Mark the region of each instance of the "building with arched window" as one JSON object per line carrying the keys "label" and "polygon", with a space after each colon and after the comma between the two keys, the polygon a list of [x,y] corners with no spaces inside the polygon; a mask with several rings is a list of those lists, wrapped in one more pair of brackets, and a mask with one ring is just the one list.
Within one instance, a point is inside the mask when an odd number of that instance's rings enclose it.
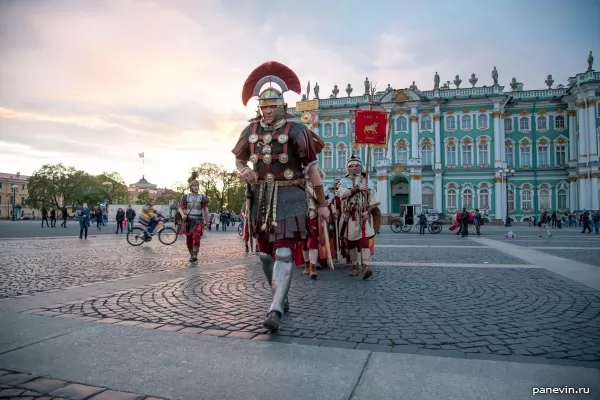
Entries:
{"label": "building with arched window", "polygon": [[[566,85],[550,86],[544,89],[525,90],[522,83],[513,78],[506,87],[495,81],[486,82],[484,86],[461,88],[459,78],[454,83],[421,90],[415,84],[407,89],[393,89],[390,84],[387,89],[375,93],[372,108],[390,113],[389,147],[371,149],[369,174],[376,183],[383,215],[398,214],[401,204],[425,204],[445,214],[453,213],[464,207],[486,209],[492,219],[504,219],[508,207],[511,217],[521,220],[544,210],[569,211],[600,208],[599,162],[600,144],[600,72],[590,70],[571,77]],[[354,110],[369,108],[369,95],[364,95],[318,99],[319,108],[313,130],[327,143],[319,161],[326,174],[325,183],[345,175],[345,160],[354,153],[366,162],[366,149],[354,146]],[[515,169],[515,174],[507,178],[499,171],[506,168]],[[301,113],[290,107],[289,112],[299,121]]]}

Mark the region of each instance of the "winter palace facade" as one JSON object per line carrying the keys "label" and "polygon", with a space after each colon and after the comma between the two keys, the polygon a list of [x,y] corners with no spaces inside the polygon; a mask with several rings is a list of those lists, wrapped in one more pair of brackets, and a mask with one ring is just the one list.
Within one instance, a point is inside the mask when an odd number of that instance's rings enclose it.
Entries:
{"label": "winter palace facade", "polygon": [[[391,131],[387,149],[371,149],[371,177],[375,181],[383,215],[399,214],[401,204],[423,204],[448,215],[464,207],[486,209],[491,219],[505,219],[508,207],[510,216],[519,221],[531,215],[538,215],[544,210],[565,212],[586,209],[599,209],[600,103],[600,73],[592,69],[593,59],[590,54],[587,71],[569,78],[568,84],[554,87],[551,75],[546,78],[547,89],[524,90],[522,84],[513,77],[508,89],[498,84],[498,72],[494,66],[490,86],[478,86],[475,74],[468,80],[471,87],[461,88],[462,79],[458,76],[440,86],[437,72],[434,78],[434,90],[420,91],[414,83],[407,89],[397,90],[390,87],[373,95],[373,110],[386,110],[391,115]],[[318,99],[319,92],[317,83],[312,97],[318,100],[318,111],[313,114],[313,130],[327,143],[320,160],[328,184],[345,174],[345,161],[353,151],[365,161],[365,150],[353,146],[353,110],[368,109],[370,83],[367,78],[359,96],[351,96],[353,90],[348,83],[345,96],[340,96],[336,85],[327,99]],[[299,119],[302,113],[294,107],[288,111]]]}

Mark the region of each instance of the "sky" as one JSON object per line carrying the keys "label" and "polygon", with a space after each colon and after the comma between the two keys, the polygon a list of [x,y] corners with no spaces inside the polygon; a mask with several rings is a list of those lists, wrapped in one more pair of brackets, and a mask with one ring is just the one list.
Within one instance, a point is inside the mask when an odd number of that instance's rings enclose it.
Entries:
{"label": "sky", "polygon": [[[500,84],[507,87],[513,76],[524,83],[524,90],[545,88],[544,78],[551,73],[557,85],[586,69],[589,50],[596,56],[595,70],[600,70],[600,26],[595,19],[600,13],[600,0],[579,0],[568,7],[564,1],[550,0],[409,1],[261,0],[1,0],[0,5],[0,172],[30,175],[44,164],[60,162],[94,174],[117,170],[129,185],[144,177],[162,188],[186,181],[192,167],[204,162],[213,162],[234,169],[232,149],[248,119],[256,115],[256,100],[243,107],[240,94],[244,81],[254,68],[268,60],[280,61],[296,72],[303,88],[318,81],[321,98],[328,97],[336,83],[343,95],[348,82],[360,94],[366,76],[379,87],[406,88],[414,81],[421,90],[432,90],[435,71],[439,72],[442,83],[460,75],[465,87],[472,72],[478,76],[480,85],[492,85],[492,67],[497,66]],[[290,92],[284,97],[292,107],[301,96]],[[144,166],[138,154],[144,152]]]}

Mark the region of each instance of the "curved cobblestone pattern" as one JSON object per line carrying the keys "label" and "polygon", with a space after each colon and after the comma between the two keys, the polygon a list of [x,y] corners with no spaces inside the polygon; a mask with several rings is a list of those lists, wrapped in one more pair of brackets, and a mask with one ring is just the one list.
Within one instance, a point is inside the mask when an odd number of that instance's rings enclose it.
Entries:
{"label": "curved cobblestone pattern", "polygon": [[[543,249],[537,250],[544,253],[577,261],[600,267],[600,249],[597,247],[583,250],[581,249],[574,250],[564,249]],[[600,246],[600,242],[598,242],[596,246]]]}
{"label": "curved cobblestone pattern", "polygon": [[[4,298],[31,294],[44,291],[60,289],[91,283],[128,277],[168,270],[190,268],[189,255],[181,238],[173,246],[166,246],[154,241],[134,248],[122,240],[105,240],[97,243],[74,240],[35,240],[20,242],[29,244],[30,250],[26,253],[0,255],[0,298]],[[243,258],[247,255],[237,241],[211,239],[202,243],[198,265],[213,263],[227,259]]]}
{"label": "curved cobblestone pattern", "polygon": [[[348,277],[348,269],[321,271],[317,280],[306,279],[297,268],[289,297],[292,311],[284,318],[279,335],[391,346],[414,346],[434,350],[451,350],[467,353],[536,356],[584,361],[600,361],[600,293],[542,269],[504,269],[377,267],[371,281]],[[107,318],[230,331],[265,333],[260,324],[270,301],[270,291],[259,266],[235,268],[212,274],[205,274],[189,279],[180,279],[109,296],[51,308],[53,312],[79,315],[96,318]]]}

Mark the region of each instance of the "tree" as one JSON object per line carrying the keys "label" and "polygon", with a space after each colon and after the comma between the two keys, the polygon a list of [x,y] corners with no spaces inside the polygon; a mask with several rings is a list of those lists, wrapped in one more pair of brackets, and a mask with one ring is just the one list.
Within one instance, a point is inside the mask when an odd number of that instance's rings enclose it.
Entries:
{"label": "tree", "polygon": [[140,192],[138,196],[138,200],[137,200],[136,204],[140,205],[147,204],[148,201],[150,197],[150,194],[148,190],[143,190],[145,191]]}
{"label": "tree", "polygon": [[57,164],[49,164],[43,165],[41,169],[35,172],[28,180],[28,195],[27,204],[38,209],[45,207],[60,207],[66,204],[72,204],[76,199],[82,187],[88,179],[89,175],[70,166],[65,166],[61,163]]}
{"label": "tree", "polygon": [[224,166],[211,163],[203,163],[193,168],[188,183],[195,179],[199,181],[200,185],[200,192],[206,195],[209,199],[209,210],[212,212],[218,212],[226,210],[231,210],[238,213],[242,204],[245,200],[245,193],[244,195],[245,186],[237,171],[227,171]]}
{"label": "tree", "polygon": [[115,172],[104,172],[96,177],[96,178],[103,188],[104,189],[105,197],[110,203],[115,204],[124,204],[127,200],[127,187],[124,180],[119,173]]}
{"label": "tree", "polygon": [[173,203],[173,204],[178,205],[180,200],[184,193],[180,193],[172,190],[166,189],[160,193],[156,195],[156,204],[161,204],[165,205]]}

